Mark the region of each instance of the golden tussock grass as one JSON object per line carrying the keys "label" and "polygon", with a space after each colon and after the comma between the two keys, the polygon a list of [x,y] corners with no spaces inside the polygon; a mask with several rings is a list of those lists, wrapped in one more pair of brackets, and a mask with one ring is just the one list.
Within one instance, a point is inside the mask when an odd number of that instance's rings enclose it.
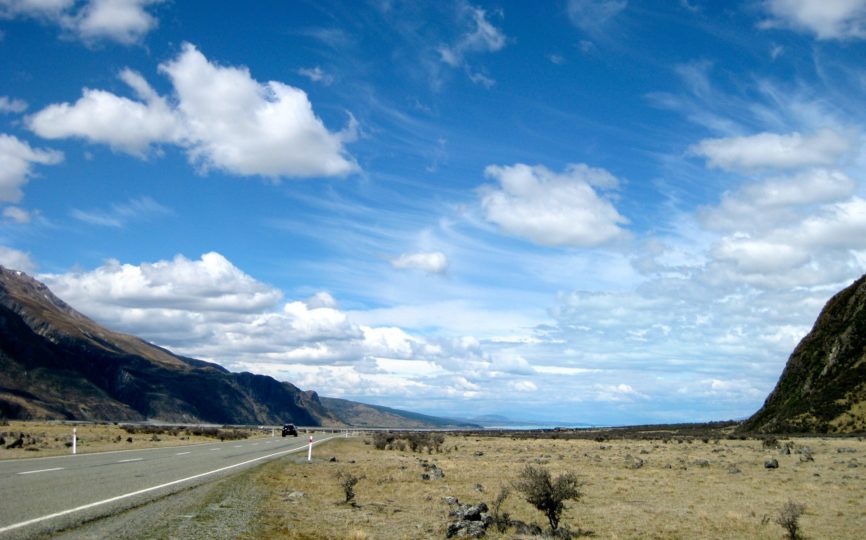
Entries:
{"label": "golden tussock grass", "polygon": [[[774,519],[788,499],[807,505],[800,522],[804,535],[810,538],[856,539],[866,530],[866,444],[855,439],[794,439],[792,454],[783,456],[778,449],[765,449],[759,440],[733,440],[680,442],[644,441],[534,440],[451,435],[446,439],[443,453],[423,454],[392,450],[377,450],[361,438],[333,441],[315,450],[314,462],[306,463],[304,458],[288,458],[263,466],[254,477],[266,494],[257,522],[260,528],[250,537],[302,539],[314,538],[363,539],[444,538],[449,520],[446,497],[454,496],[464,503],[492,502],[502,486],[509,486],[526,464],[545,466],[555,475],[570,470],[586,482],[581,500],[567,502],[561,525],[599,538],[626,539],[726,538],[779,539],[785,535]],[[513,518],[546,526],[545,517],[513,491],[502,507]],[[363,477],[355,487],[355,504],[346,504],[337,474],[341,472]],[[445,472],[442,479],[422,480],[422,459],[435,464]],[[511,530],[502,534],[489,527],[487,538],[520,538]],[[815,461],[801,462],[799,449],[810,447]],[[779,460],[779,469],[764,469],[764,460],[771,457]],[[642,459],[641,468],[629,468]],[[854,452],[837,452],[842,447]]]}
{"label": "golden tussock grass", "polygon": [[[122,425],[108,424],[78,424],[74,425],[52,422],[10,421],[5,425],[0,425],[0,433],[6,443],[0,447],[0,459],[6,459],[53,456],[71,454],[72,429],[77,429],[77,453],[86,453],[197,444],[220,441],[216,438],[191,434],[187,428],[178,428],[149,426],[160,433],[128,433]],[[270,437],[270,432],[252,429],[242,429],[251,438]],[[11,449],[5,448],[23,434],[25,443],[23,447]]]}

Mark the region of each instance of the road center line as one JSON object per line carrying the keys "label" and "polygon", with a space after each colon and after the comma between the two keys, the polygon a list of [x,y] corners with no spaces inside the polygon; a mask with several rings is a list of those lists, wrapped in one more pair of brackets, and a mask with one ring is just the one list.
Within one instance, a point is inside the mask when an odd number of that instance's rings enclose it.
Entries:
{"label": "road center line", "polygon": [[116,463],[123,463],[132,462],[141,461],[144,459],[142,458],[134,458],[130,459],[120,460]]}
{"label": "road center line", "polygon": [[65,469],[62,467],[58,467],[56,468],[51,468],[38,470],[19,472],[18,475],[22,475],[35,474],[45,472],[55,471]]}
{"label": "road center line", "polygon": [[177,455],[184,455],[192,453],[188,451],[186,452],[181,452],[174,454]]}
{"label": "road center line", "polygon": [[[246,461],[224,467],[166,483],[95,502],[36,518],[17,523],[0,528],[0,534],[13,530],[55,518],[114,502],[185,482],[193,480],[235,468],[266,459],[302,450],[307,449],[308,445],[304,445],[296,448],[281,451],[251,459]],[[312,443],[315,446],[332,439],[336,437],[329,437]]]}

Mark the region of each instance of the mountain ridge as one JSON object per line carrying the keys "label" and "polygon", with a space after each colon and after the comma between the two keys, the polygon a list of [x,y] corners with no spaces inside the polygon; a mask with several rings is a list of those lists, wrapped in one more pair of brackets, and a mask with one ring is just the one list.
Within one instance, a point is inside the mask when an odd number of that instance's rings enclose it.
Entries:
{"label": "mountain ridge", "polygon": [[836,294],[825,304],[812,329],[800,342],[792,353],[773,391],[769,394],[761,408],[741,425],[741,431],[772,432],[796,432],[849,433],[866,431],[866,274]]}

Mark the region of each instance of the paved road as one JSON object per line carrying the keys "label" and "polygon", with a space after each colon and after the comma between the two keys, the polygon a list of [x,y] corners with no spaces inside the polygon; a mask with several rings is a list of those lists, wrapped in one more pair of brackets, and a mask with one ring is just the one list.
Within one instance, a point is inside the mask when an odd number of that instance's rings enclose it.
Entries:
{"label": "paved road", "polygon": [[[305,452],[308,447],[303,437],[269,438],[179,447],[113,452],[46,458],[0,461],[0,538],[15,538],[39,535],[69,527],[143,503],[192,486],[230,475],[244,469],[293,452]],[[317,435],[314,442],[315,446],[336,437]]]}

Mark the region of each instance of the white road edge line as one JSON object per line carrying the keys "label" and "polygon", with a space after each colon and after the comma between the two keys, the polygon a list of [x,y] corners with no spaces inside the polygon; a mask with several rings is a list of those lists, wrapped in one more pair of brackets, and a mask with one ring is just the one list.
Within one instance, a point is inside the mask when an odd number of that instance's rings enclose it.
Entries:
{"label": "white road edge line", "polygon": [[181,452],[174,454],[178,456],[180,455],[184,455],[192,453],[189,451],[185,452]]}
{"label": "white road edge line", "polygon": [[118,463],[125,463],[132,462],[141,461],[144,459],[142,458],[133,458],[131,459],[120,460],[116,462]]}
{"label": "white road edge line", "polygon": [[[305,449],[309,446],[305,444],[299,447],[270,454],[242,462],[203,473],[125,494],[48,515],[17,523],[0,528],[0,534],[23,527],[84,510],[107,504],[167,487],[214,474],[235,468],[265,459]],[[313,443],[314,446],[337,437],[330,437]]]}
{"label": "white road edge line", "polygon": [[62,470],[65,468],[61,467],[57,467],[55,468],[43,469],[39,470],[27,471],[16,473],[19,475],[37,474],[38,473],[54,471]]}

